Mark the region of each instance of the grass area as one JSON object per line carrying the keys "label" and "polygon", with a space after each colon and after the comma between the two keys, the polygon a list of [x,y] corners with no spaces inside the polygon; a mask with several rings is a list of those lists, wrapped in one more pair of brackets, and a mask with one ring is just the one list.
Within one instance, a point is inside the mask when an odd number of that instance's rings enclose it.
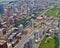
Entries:
{"label": "grass area", "polygon": [[60,18],[60,6],[53,8],[46,12],[48,13],[44,14],[49,17],[51,16],[55,17]]}
{"label": "grass area", "polygon": [[47,37],[45,37],[42,41],[38,48],[58,48],[58,38],[56,37],[50,39],[46,42]]}
{"label": "grass area", "polygon": [[55,42],[54,41],[55,45],[55,48],[59,48],[59,38],[55,37],[54,36]]}

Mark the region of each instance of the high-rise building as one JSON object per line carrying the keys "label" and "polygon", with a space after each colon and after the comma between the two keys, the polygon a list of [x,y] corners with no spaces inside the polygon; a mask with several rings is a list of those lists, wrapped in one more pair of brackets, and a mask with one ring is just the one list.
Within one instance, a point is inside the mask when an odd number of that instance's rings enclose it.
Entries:
{"label": "high-rise building", "polygon": [[21,34],[23,31],[23,25],[21,23],[18,28],[18,30]]}
{"label": "high-rise building", "polygon": [[34,24],[34,20],[32,18],[30,21],[30,25],[33,29]]}
{"label": "high-rise building", "polygon": [[0,4],[0,14],[3,14],[4,12],[4,5],[2,4]]}
{"label": "high-rise building", "polygon": [[37,30],[34,35],[35,37],[34,36],[35,42],[39,42],[40,40],[39,30]]}
{"label": "high-rise building", "polygon": [[32,45],[32,39],[29,39],[29,44],[30,48],[32,48],[33,43]]}
{"label": "high-rise building", "polygon": [[32,39],[29,39],[29,41],[26,41],[28,42],[24,44],[24,48],[33,48]]}
{"label": "high-rise building", "polygon": [[13,14],[10,6],[9,5],[5,7],[4,12],[6,16],[12,16],[12,14]]}

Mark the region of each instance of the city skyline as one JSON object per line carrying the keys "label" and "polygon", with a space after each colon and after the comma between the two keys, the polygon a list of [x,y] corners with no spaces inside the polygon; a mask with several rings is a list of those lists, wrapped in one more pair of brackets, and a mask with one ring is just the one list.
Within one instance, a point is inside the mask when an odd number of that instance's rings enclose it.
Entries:
{"label": "city skyline", "polygon": [[18,1],[14,0],[1,0],[0,3],[0,48],[60,48],[60,1],[58,0],[16,0]]}

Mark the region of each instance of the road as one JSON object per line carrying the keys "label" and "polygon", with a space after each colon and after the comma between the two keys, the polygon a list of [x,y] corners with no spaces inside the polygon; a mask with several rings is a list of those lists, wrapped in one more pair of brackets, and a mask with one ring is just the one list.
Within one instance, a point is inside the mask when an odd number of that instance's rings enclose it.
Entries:
{"label": "road", "polygon": [[41,15],[39,15],[39,16],[43,15],[43,17],[45,13],[49,10],[51,9],[48,9],[44,11],[44,13],[43,11]]}

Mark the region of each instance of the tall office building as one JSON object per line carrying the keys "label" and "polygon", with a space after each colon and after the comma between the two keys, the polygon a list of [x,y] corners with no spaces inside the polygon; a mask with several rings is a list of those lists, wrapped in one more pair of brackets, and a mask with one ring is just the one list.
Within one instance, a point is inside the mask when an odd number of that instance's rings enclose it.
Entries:
{"label": "tall office building", "polygon": [[9,5],[5,7],[4,12],[6,16],[12,16],[12,14],[13,14],[10,6]]}
{"label": "tall office building", "polygon": [[30,25],[33,29],[34,24],[34,20],[32,18],[30,21]]}
{"label": "tall office building", "polygon": [[23,25],[21,23],[18,28],[18,30],[21,34],[23,31]]}
{"label": "tall office building", "polygon": [[4,4],[0,4],[0,14],[3,14],[4,12]]}
{"label": "tall office building", "polygon": [[39,30],[37,30],[34,35],[35,37],[34,36],[35,42],[39,42],[40,40]]}
{"label": "tall office building", "polygon": [[29,44],[30,48],[32,48],[33,43],[32,45],[32,39],[29,39]]}
{"label": "tall office building", "polygon": [[24,48],[33,48],[32,39],[29,39],[29,41],[26,41],[28,42],[24,44]]}

